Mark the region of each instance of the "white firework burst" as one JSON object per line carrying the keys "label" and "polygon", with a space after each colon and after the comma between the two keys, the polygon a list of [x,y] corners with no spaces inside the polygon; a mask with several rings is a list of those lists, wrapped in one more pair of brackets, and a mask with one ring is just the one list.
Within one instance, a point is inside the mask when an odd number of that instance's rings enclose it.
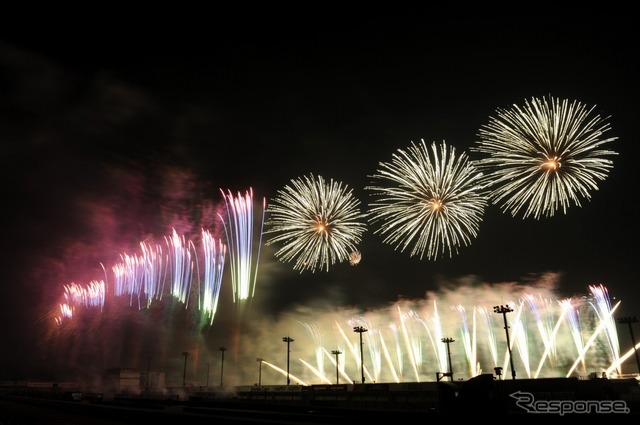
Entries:
{"label": "white firework burst", "polygon": [[361,241],[362,236],[366,229],[365,216],[359,209],[360,201],[354,197],[347,185],[333,180],[327,181],[321,176],[310,175],[291,180],[291,184],[278,191],[267,209],[266,233],[275,235],[266,241],[266,245],[282,244],[275,254],[278,259],[284,262],[295,262],[294,269],[302,272],[306,270],[316,271],[322,269],[329,271],[334,264],[350,259],[350,255]]}
{"label": "white firework burst", "polygon": [[481,174],[464,152],[457,157],[455,149],[444,142],[440,144],[432,143],[430,151],[423,139],[419,144],[414,143],[406,150],[399,149],[392,157],[391,162],[381,162],[377,173],[369,176],[375,182],[366,188],[378,199],[370,204],[369,218],[372,223],[381,222],[381,226],[373,232],[384,236],[383,242],[391,244],[402,251],[411,246],[411,256],[417,255],[435,260],[448,251],[451,258],[460,246],[468,246],[477,234],[487,202],[480,183]]}
{"label": "white firework burst", "polygon": [[535,219],[553,216],[560,208],[565,214],[571,203],[579,207],[582,200],[590,200],[591,192],[598,189],[597,182],[605,179],[614,164],[609,157],[618,153],[602,147],[618,138],[614,137],[603,138],[610,129],[607,119],[593,113],[594,107],[588,108],[580,102],[556,99],[551,97],[542,99],[532,98],[531,102],[525,101],[524,107],[514,106],[509,110],[497,109],[497,117],[490,117],[489,122],[479,129],[479,140],[471,150],[488,156],[478,160],[478,166],[484,173],[490,190],[489,199],[515,217],[522,212],[522,219],[532,215]]}

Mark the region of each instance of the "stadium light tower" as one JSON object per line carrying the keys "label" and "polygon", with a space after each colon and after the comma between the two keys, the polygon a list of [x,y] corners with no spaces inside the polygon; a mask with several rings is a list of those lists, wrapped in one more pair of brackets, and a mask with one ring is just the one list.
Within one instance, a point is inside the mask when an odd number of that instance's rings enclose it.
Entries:
{"label": "stadium light tower", "polygon": [[632,343],[638,370],[639,375],[640,373],[640,360],[638,352],[636,348],[636,344],[634,335],[632,325],[640,321],[635,317],[622,317],[618,318],[618,324],[627,324],[628,326]]}
{"label": "stadium light tower", "polygon": [[226,350],[228,349],[223,346],[221,346],[220,345],[219,350],[221,353],[221,374],[220,387],[223,387],[223,379],[224,361],[224,354]]}
{"label": "stadium light tower", "polygon": [[283,342],[287,342],[287,385],[291,384],[290,383],[290,374],[289,370],[290,358],[290,343],[294,341],[294,339],[288,336],[282,338]]}
{"label": "stadium light tower", "polygon": [[365,381],[364,371],[363,354],[363,342],[362,335],[363,333],[368,331],[368,329],[367,329],[362,326],[358,326],[353,328],[353,332],[359,333],[360,337],[360,346],[361,368],[361,377],[362,381],[361,381],[364,385]]}
{"label": "stadium light tower", "polygon": [[183,378],[183,387],[187,386],[186,385],[186,373],[187,357],[189,356],[189,352],[185,351],[181,353],[184,357],[184,361]]}
{"label": "stadium light tower", "polygon": [[507,323],[506,314],[514,310],[507,305],[505,306],[501,305],[499,306],[494,306],[494,312],[503,315],[504,323],[504,327],[506,335],[507,346],[509,355],[511,372],[512,376],[512,379],[516,380],[516,373],[514,368],[513,359],[508,329],[509,328]]}
{"label": "stadium light tower", "polygon": [[338,373],[339,369],[339,365],[338,356],[343,353],[339,350],[332,350],[331,354],[335,355],[336,361],[336,384],[339,384],[339,377]]}
{"label": "stadium light tower", "polygon": [[451,360],[450,343],[455,342],[454,338],[446,337],[441,339],[442,342],[446,344],[447,348],[448,362],[448,374],[451,382],[453,380],[452,364]]}
{"label": "stadium light tower", "polygon": [[257,360],[255,361],[259,362],[259,374],[258,385],[260,388],[261,384],[261,377],[262,363],[264,360],[265,359],[259,357],[255,359]]}

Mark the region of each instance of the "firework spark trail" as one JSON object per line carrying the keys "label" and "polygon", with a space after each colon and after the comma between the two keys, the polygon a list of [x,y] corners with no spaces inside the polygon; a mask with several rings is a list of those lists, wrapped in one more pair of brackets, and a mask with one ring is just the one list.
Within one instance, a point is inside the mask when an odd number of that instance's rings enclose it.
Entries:
{"label": "firework spark trail", "polygon": [[171,238],[165,238],[167,244],[169,249],[172,271],[172,277],[170,293],[187,307],[189,303],[189,297],[191,289],[193,265],[192,254],[191,249],[193,245],[192,241],[187,242],[184,236],[179,236],[174,228],[173,233]]}
{"label": "firework spark trail", "polygon": [[619,373],[621,369],[623,362],[633,355],[636,351],[640,350],[640,343],[638,343],[625,353],[620,356],[618,360],[613,362],[606,371],[606,375],[609,376],[615,372]]}
{"label": "firework spark trail", "polygon": [[[443,335],[443,323],[438,312],[437,299],[429,303],[433,308],[422,308],[418,311],[410,308],[405,313],[399,303],[385,313],[371,315],[368,319],[346,320],[346,324],[364,324],[372,331],[367,333],[366,349],[363,354],[372,358],[374,370],[373,378],[365,366],[369,380],[377,382],[399,382],[403,379],[397,375],[396,370],[402,371],[402,364],[411,364],[417,370],[416,381],[422,381],[425,377],[425,367],[430,370],[444,370],[447,361],[446,348],[440,341]],[[535,312],[541,313],[541,297],[535,298],[535,302],[525,293],[518,302],[517,315],[512,325],[515,329],[512,347],[518,346],[521,358],[526,365],[537,355],[538,367],[534,375],[535,379],[545,373],[565,373],[552,365],[544,372],[542,367],[552,348],[562,341],[572,342],[561,333],[563,323],[568,335],[575,335],[577,327],[570,324],[570,315],[575,310],[571,304],[565,300],[557,303],[561,312],[554,329],[548,336],[554,342],[547,344],[531,344],[532,340],[538,341],[542,338],[539,329],[540,323],[535,320],[527,321],[526,317],[537,317]],[[601,339],[604,344],[609,343],[611,347],[617,346],[617,333],[606,329],[617,306],[610,308],[606,288],[593,286],[589,288],[593,295],[591,301],[586,297],[576,298],[575,302],[588,319],[585,323],[597,325],[597,330],[585,327],[584,332],[593,332],[589,341],[577,354],[576,364],[602,360],[603,356],[616,357],[613,349],[606,353],[599,352],[597,357],[587,358],[588,350]],[[97,282],[94,289],[71,284],[66,294],[66,303],[60,304],[56,323],[61,324],[63,319],[73,317],[76,306],[81,307],[87,304],[99,304],[101,283]],[[315,345],[322,346],[320,350],[325,356],[324,343],[343,340],[350,349],[352,356],[348,361],[346,353],[342,371],[345,376],[361,370],[361,354],[357,342],[352,344],[339,323],[335,320],[336,339],[329,339],[323,334],[322,340],[315,338]],[[395,338],[395,359],[385,342],[385,334],[379,332],[381,319],[395,317],[395,321],[384,326]],[[472,360],[470,355],[465,360],[471,377],[475,371],[481,371],[483,359]],[[490,352],[495,344],[495,337],[491,343],[492,330],[500,328],[497,322],[495,326],[484,329]],[[458,326],[464,328],[469,320],[458,311],[454,318]],[[139,282],[130,278],[130,286],[125,286],[127,292],[139,287]],[[488,317],[483,306],[473,306],[488,323]],[[464,332],[463,343],[472,339],[470,330]],[[469,311],[470,306],[456,302],[454,306]],[[481,353],[472,341],[470,352]],[[385,368],[379,367],[375,356],[379,356],[379,363],[386,362]],[[432,358],[428,349],[430,344],[436,355]],[[135,275],[139,270],[134,267],[128,278]],[[314,368],[323,376],[324,370]],[[564,345],[561,352],[568,353]],[[509,360],[507,351],[505,363]],[[561,321],[566,314],[567,320]],[[507,305],[516,305],[510,301]],[[474,320],[473,329],[477,328]],[[493,362],[495,366],[495,353]]]}
{"label": "firework spark trail", "polygon": [[361,221],[366,217],[359,211],[360,201],[354,197],[348,186],[332,179],[328,182],[321,176],[312,175],[292,180],[290,185],[278,190],[268,209],[267,234],[276,234],[266,242],[267,245],[282,244],[275,254],[281,262],[294,262],[294,270],[315,272],[323,269],[328,272],[333,265],[348,260],[352,266],[358,264],[361,257],[357,247],[366,229],[366,224]]}
{"label": "firework spark trail", "polygon": [[379,379],[380,374],[382,365],[382,358],[381,335],[380,330],[371,323],[367,322],[364,326],[368,329],[367,337],[367,341],[369,342],[368,352],[371,359],[372,366],[373,372],[373,377],[369,379],[376,383]]}
{"label": "firework spark trail", "polygon": [[262,209],[262,216],[260,222],[260,227],[257,233],[259,240],[257,244],[257,253],[254,253],[254,239],[257,235],[254,231],[254,206],[253,189],[250,188],[243,197],[239,192],[235,198],[230,190],[226,195],[221,189],[227,209],[227,222],[220,216],[225,230],[230,261],[231,275],[233,285],[234,303],[241,303],[253,297],[255,293],[265,214],[266,210],[266,198],[263,198]]}
{"label": "firework spark trail", "polygon": [[[145,241],[140,242],[140,254],[120,253],[120,260],[110,268],[113,279],[112,296],[117,297],[128,296],[131,307],[136,300],[138,310],[144,306],[150,308],[153,300],[162,300],[164,293],[165,283],[169,280],[170,293],[187,307],[194,278],[200,286],[200,271],[197,262],[198,257],[194,243],[179,234],[173,229],[172,237],[164,237],[168,250],[165,255],[161,244],[152,244]],[[221,241],[216,242],[208,231],[202,230],[202,249],[205,262],[202,295],[198,287],[198,295],[205,299],[198,303],[198,308],[210,317],[211,325],[216,310],[224,266],[226,247]],[[110,279],[105,266],[101,263],[105,276],[104,280],[94,280],[84,286],[73,283],[64,286],[66,306],[60,306],[60,314],[56,319],[56,324],[61,324],[64,318],[71,319],[76,306],[93,307],[100,306],[101,310],[108,301],[107,283]],[[194,266],[198,268],[197,274],[193,272]]]}
{"label": "firework spark trail", "polygon": [[210,318],[210,324],[212,324],[217,311],[226,255],[226,245],[220,240],[216,240],[208,230],[202,229],[202,240],[204,260],[203,296],[202,309]]}
{"label": "firework spark trail", "polygon": [[460,327],[462,343],[468,363],[470,376],[477,376],[479,373],[477,369],[478,365],[477,360],[477,341],[476,328],[475,309],[474,307],[473,315],[472,330],[469,329],[468,319],[465,307],[461,305],[451,307],[453,311],[457,311],[460,316]]}
{"label": "firework spark trail", "polygon": [[436,359],[440,371],[444,371],[448,370],[447,350],[445,345],[441,343],[442,339],[445,337],[441,318],[438,311],[436,302],[434,299],[433,306],[433,314],[428,319],[433,325],[433,331],[430,331],[428,325],[423,322],[427,331]]}
{"label": "firework spark trail", "polygon": [[384,357],[387,362],[387,366],[392,376],[393,382],[400,382],[400,380],[395,369],[391,356],[385,341],[382,333],[380,332],[379,334],[381,346],[383,351]]}
{"label": "firework spark trail", "polygon": [[149,307],[152,300],[162,298],[164,286],[163,261],[163,251],[161,245],[155,245],[153,248],[143,241],[140,245],[142,253],[141,258],[143,266],[144,292],[147,299],[147,307]]}
{"label": "firework spark trail", "polygon": [[[563,306],[559,317],[554,327],[549,336],[549,339],[553,342],[545,346],[545,350],[539,362],[538,367],[533,377],[538,379],[538,377],[547,357],[551,355],[549,352],[552,347],[554,350],[557,348],[556,337],[561,325],[566,317],[569,310],[566,310],[564,306]],[[561,306],[563,303],[561,300],[560,302]],[[571,306],[570,302],[568,306]]]}
{"label": "firework spark trail", "polygon": [[[589,288],[593,296],[595,303],[593,307],[604,326],[605,333],[609,347],[615,362],[619,359],[620,354],[620,350],[618,342],[617,329],[613,315],[609,313],[611,310],[611,304],[607,289],[604,285],[590,285]],[[618,370],[618,374],[620,374],[621,370]]]}
{"label": "firework spark trail", "polygon": [[[584,346],[579,318],[577,311],[573,304],[573,300],[570,298],[569,298],[558,301],[562,309],[564,316],[566,316],[569,326],[573,342],[578,353],[583,352]],[[586,371],[586,365],[583,357],[582,366],[585,373]]]}
{"label": "firework spark trail", "polygon": [[351,342],[338,322],[335,322],[335,326],[339,333],[341,337],[345,342],[347,347],[349,347],[351,353],[356,359],[359,357],[359,353],[357,349],[355,344]]}
{"label": "firework spark trail", "polygon": [[[355,319],[352,318],[347,322],[349,326],[354,327],[363,327],[369,331],[365,332],[366,340],[362,339],[362,346],[358,349],[357,362],[358,369],[362,368],[364,371],[364,373],[370,382],[374,381],[375,379],[371,374],[366,365],[361,362],[364,360],[364,344],[371,348],[368,350],[371,356],[373,351],[375,351],[372,341],[373,339],[371,335],[372,331],[374,331],[374,327],[365,318]],[[362,333],[359,333],[360,337],[362,337]],[[358,341],[358,345],[360,345],[360,341]],[[359,350],[363,350],[360,354]]]}
{"label": "firework spark trail", "polygon": [[60,324],[63,319],[69,319],[73,317],[74,313],[74,305],[80,305],[86,307],[100,307],[101,312],[104,306],[105,296],[105,283],[101,279],[100,281],[94,280],[89,283],[88,287],[72,283],[64,286],[64,302],[59,304],[60,312],[60,316],[56,319],[56,323]]}
{"label": "firework spark trail", "polygon": [[[423,361],[427,368],[442,370],[447,359],[446,346],[433,335],[443,336],[441,320],[431,318],[439,316],[434,302],[434,313],[424,310],[419,314],[412,309],[404,310],[399,304],[394,307],[396,321],[385,326],[396,339],[397,359],[393,359],[386,347],[382,333],[378,333],[381,355],[388,364],[376,378],[376,382],[399,382],[403,379],[391,371],[405,361],[413,366],[421,364],[415,379],[418,383],[425,378]],[[551,350],[559,348],[558,343],[566,341],[571,343],[569,324],[563,317],[562,303],[558,303],[557,319],[552,330],[544,335],[549,339],[554,339],[546,344],[540,342],[539,322],[528,319],[535,317],[536,308],[543,322],[549,321],[541,317],[546,315],[552,317],[551,313],[541,311],[541,305],[550,308],[551,303],[545,305],[543,297],[532,297],[536,302],[531,303],[532,298],[525,292],[517,302],[508,301],[507,305],[515,306],[516,316],[509,326],[513,328],[511,344],[505,351],[505,370],[509,362],[510,349],[519,358],[529,377],[538,378],[545,372],[543,365],[548,365],[547,374],[565,373],[557,368],[562,365],[550,365],[548,359]],[[493,325],[485,306],[477,306],[473,308],[480,316],[480,323],[485,323],[483,332],[487,335],[486,344],[493,353],[489,360],[492,366],[497,364],[495,330],[501,327],[497,320]],[[464,333],[463,341],[469,341],[469,351],[476,354],[476,358],[472,355],[465,358],[469,376],[475,376],[481,372],[484,360],[477,357],[480,351],[475,345],[473,334],[478,325],[474,322]],[[345,361],[345,368],[350,367],[359,372],[360,367],[358,345],[350,344],[339,323],[335,322],[337,331],[350,347],[353,355],[353,364]],[[457,311],[457,322],[463,329],[468,318],[461,319],[460,306],[464,307],[464,312],[471,308],[465,305],[456,304],[450,308]],[[582,308],[594,318],[598,313],[587,302],[581,298],[575,302],[583,302]],[[603,333],[596,329],[588,345],[593,345]],[[578,362],[584,362],[588,348],[586,345],[580,356],[576,354]],[[431,359],[426,349],[429,343],[437,354]],[[535,360],[537,367],[535,372],[528,366]],[[416,331],[417,326],[424,327],[424,332]],[[562,353],[569,353],[563,345]],[[373,343],[369,340],[366,346],[371,347]],[[416,352],[419,352],[420,359],[416,359]],[[428,318],[421,319],[422,315]]]}
{"label": "firework spark trail", "polygon": [[[586,354],[588,350],[594,342],[599,334],[604,329],[608,326],[608,322],[613,316],[613,314],[620,304],[620,301],[610,309],[604,312],[603,316],[600,317],[600,321],[597,327],[585,344],[578,357],[566,375],[566,377],[570,377],[573,372],[579,363],[583,362]],[[613,364],[620,364],[619,361],[614,360]],[[619,355],[614,358],[619,359]],[[618,369],[618,375],[620,372]]]}
{"label": "firework spark trail", "polygon": [[532,98],[530,102],[525,100],[524,108],[514,105],[511,110],[497,109],[497,117],[490,117],[488,124],[482,126],[479,131],[480,141],[470,150],[489,156],[477,162],[479,168],[485,173],[486,181],[492,190],[489,196],[493,203],[501,205],[502,210],[516,216],[523,210],[523,218],[531,216],[537,219],[543,216],[552,216],[560,208],[566,213],[572,201],[579,208],[583,199],[590,200],[590,191],[598,189],[597,181],[605,180],[613,163],[608,157],[618,153],[601,147],[617,139],[617,137],[601,138],[610,128],[606,118],[591,115],[595,107],[588,109],[581,102],[556,99],[550,96],[543,99]]}
{"label": "firework spark trail", "polygon": [[521,299],[513,325],[514,342],[517,348],[524,366],[528,378],[531,378],[530,360],[528,342],[528,331],[524,323],[525,319],[523,315],[524,300]]}
{"label": "firework spark trail", "polygon": [[[404,372],[404,363],[403,359],[402,350],[401,339],[399,334],[398,327],[395,323],[390,323],[388,326],[393,336],[394,340],[395,353],[396,357],[397,365],[397,369],[399,370],[400,376],[397,378],[401,380]],[[395,368],[393,368],[394,377],[396,375]]]}
{"label": "firework spark trail", "polygon": [[[353,381],[348,375],[345,371],[345,366],[344,362],[339,362],[338,367],[337,365],[339,374],[343,377],[343,379],[350,383],[354,383]],[[323,346],[323,351],[330,360],[333,365],[334,369],[336,366],[336,360],[333,354],[329,353]],[[339,346],[338,351],[344,353],[343,348],[342,350]]]}
{"label": "firework spark trail", "polygon": [[83,306],[103,308],[105,299],[105,285],[104,281],[93,280],[86,286],[80,285],[73,283],[64,286],[64,297],[67,305],[74,305],[79,304]]}
{"label": "firework spark trail", "polygon": [[419,383],[418,360],[422,359],[421,353],[419,352],[420,344],[420,338],[415,336],[411,329],[407,325],[408,318],[413,318],[416,316],[411,314],[411,312],[407,313],[400,312],[400,307],[398,307],[400,320],[400,326],[403,337],[412,368],[416,377],[416,379]]}
{"label": "firework spark trail", "polygon": [[142,303],[141,299],[144,286],[143,282],[144,278],[144,259],[137,255],[124,253],[120,255],[122,262],[113,266],[117,291],[116,295],[129,295],[129,305],[133,305],[134,297],[137,302],[138,309],[142,308]]}
{"label": "firework spark trail", "polygon": [[498,364],[497,344],[494,330],[494,326],[492,324],[492,317],[489,313],[488,309],[482,306],[478,306],[477,309],[480,313],[482,319],[483,329],[485,333],[486,338],[493,366],[497,366]]}
{"label": "firework spark trail", "polygon": [[554,340],[551,337],[553,326],[552,318],[549,314],[549,304],[548,300],[544,300],[539,297],[536,298],[533,294],[524,294],[523,298],[529,307],[529,312],[532,314],[535,325],[536,324],[540,337],[545,348],[545,353],[548,353],[550,361],[554,362],[557,358],[556,353],[556,348],[554,344]]}
{"label": "firework spark trail", "polygon": [[281,373],[283,376],[287,377],[287,375],[290,380],[297,382],[298,384],[306,386],[308,384],[297,377],[291,373],[287,374],[287,371],[282,369],[275,365],[264,360],[263,359],[262,363]]}
{"label": "firework spark trail", "polygon": [[65,303],[61,303],[63,304],[59,304],[59,307],[60,313],[56,318],[55,316],[55,321],[57,325],[61,325],[63,320],[65,319],[69,319],[73,317],[73,306]]}
{"label": "firework spark trail", "polygon": [[[349,351],[350,351],[352,355],[356,365],[356,369],[360,370],[361,359],[358,344],[360,343],[352,343],[349,339],[340,325],[335,321],[335,325],[340,335],[345,342],[347,347],[349,347]],[[345,355],[345,362],[346,360],[346,353]],[[351,378],[350,381],[354,381]],[[348,324],[351,322],[349,320]]]}
{"label": "firework spark trail", "polygon": [[375,199],[370,205],[369,220],[381,226],[373,232],[384,236],[383,242],[391,245],[403,252],[411,245],[410,255],[435,260],[448,251],[450,257],[458,253],[460,246],[469,246],[477,234],[487,202],[481,183],[481,174],[464,153],[457,156],[455,149],[442,142],[439,146],[432,142],[431,153],[423,139],[420,144],[412,143],[407,150],[400,149],[392,156],[392,162],[381,162],[376,173],[369,176],[372,180],[372,185],[365,187]]}
{"label": "firework spark trail", "polygon": [[299,322],[310,334],[315,345],[315,352],[317,365],[317,369],[324,377],[324,363],[323,346],[324,348],[323,339],[323,333],[320,327],[317,323],[311,323]]}
{"label": "firework spark trail", "polygon": [[114,265],[112,269],[115,284],[114,293],[117,296],[129,295],[129,304],[133,305],[134,295],[138,303],[138,308],[142,308],[142,302],[141,297],[145,296],[145,304],[148,308],[155,297],[161,297],[161,288],[158,282],[161,277],[162,250],[158,246],[154,249],[149,247],[145,242],[140,243],[142,254],[139,255],[135,254],[121,253],[120,257],[122,261]]}
{"label": "firework spark trail", "polygon": [[117,296],[131,295],[135,286],[132,282],[132,275],[130,266],[132,262],[128,258],[128,254],[121,254],[120,256],[122,260],[121,262],[113,265],[112,269],[114,276],[114,294]]}
{"label": "firework spark trail", "polygon": [[332,383],[326,375],[322,372],[314,367],[303,359],[299,359],[300,362],[306,367],[310,370],[312,371],[312,373],[322,381],[322,383],[328,384],[332,384]]}

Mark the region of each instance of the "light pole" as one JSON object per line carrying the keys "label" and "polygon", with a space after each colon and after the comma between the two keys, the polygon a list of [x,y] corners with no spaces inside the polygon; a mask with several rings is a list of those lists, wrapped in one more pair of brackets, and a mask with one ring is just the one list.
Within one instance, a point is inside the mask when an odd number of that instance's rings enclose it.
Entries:
{"label": "light pole", "polygon": [[364,385],[365,381],[364,371],[363,354],[363,344],[362,335],[363,333],[368,331],[368,329],[367,329],[362,326],[358,326],[353,328],[353,331],[360,334],[360,346],[361,368],[361,376],[362,382]]}
{"label": "light pole", "polygon": [[290,383],[289,363],[290,359],[290,343],[294,341],[295,340],[288,336],[282,338],[283,342],[287,342],[287,385],[291,384]]}
{"label": "light pole", "polygon": [[219,350],[221,353],[221,376],[220,387],[223,387],[223,379],[224,361],[224,354],[227,349],[223,346],[221,346],[220,345]]}
{"label": "light pole", "polygon": [[150,383],[150,371],[151,359],[151,355],[147,356],[148,363],[147,364],[147,369],[146,384],[146,388],[147,392],[149,391]]}
{"label": "light pole", "polygon": [[638,350],[636,348],[636,344],[634,335],[632,327],[632,324],[640,322],[635,316],[632,317],[624,317],[618,318],[618,324],[627,324],[628,326],[632,343],[639,374],[640,374],[640,359],[638,354]]}
{"label": "light pole", "polygon": [[187,386],[186,385],[186,373],[187,357],[189,356],[189,352],[185,351],[181,353],[184,357],[184,361],[183,378],[183,387]]}
{"label": "light pole", "polygon": [[336,384],[339,384],[339,374],[338,376],[339,367],[338,356],[343,353],[342,352],[338,350],[332,350],[331,354],[335,355],[336,359]]}
{"label": "light pole", "polygon": [[441,341],[447,345],[448,365],[448,374],[451,382],[452,380],[453,382],[453,376],[451,358],[450,347],[450,343],[455,342],[454,338],[446,337],[441,339]]}
{"label": "light pole", "polygon": [[209,386],[210,369],[210,365],[208,362],[207,364],[207,370],[206,385],[207,389]]}
{"label": "light pole", "polygon": [[510,364],[512,379],[516,380],[516,373],[514,368],[513,359],[508,329],[509,328],[507,323],[506,314],[514,310],[507,305],[505,306],[501,305],[499,306],[494,306],[494,312],[503,315],[504,323],[504,327],[506,335],[507,346],[510,360]]}
{"label": "light pole", "polygon": [[259,357],[260,358],[256,358],[256,361],[259,362],[259,376],[258,385],[260,388],[261,384],[261,375],[262,363],[264,359]]}

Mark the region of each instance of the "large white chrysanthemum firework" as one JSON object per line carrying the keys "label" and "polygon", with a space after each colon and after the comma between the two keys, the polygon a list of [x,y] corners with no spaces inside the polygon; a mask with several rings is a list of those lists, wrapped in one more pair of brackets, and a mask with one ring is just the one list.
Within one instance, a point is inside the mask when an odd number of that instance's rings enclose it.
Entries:
{"label": "large white chrysanthemum firework", "polygon": [[571,203],[581,207],[581,200],[590,200],[591,192],[598,189],[597,182],[605,179],[613,165],[610,156],[618,154],[612,150],[604,149],[604,145],[617,139],[616,137],[603,138],[610,129],[607,119],[593,113],[594,107],[588,108],[580,102],[556,99],[550,96],[542,99],[533,98],[522,107],[515,105],[510,109],[497,109],[497,117],[490,117],[489,122],[480,128],[478,135],[480,139],[470,151],[488,155],[478,160],[478,167],[482,170],[490,189],[489,198],[505,212],[510,212],[514,217],[521,214],[523,219],[532,215],[535,219],[552,216],[561,208],[565,214]]}
{"label": "large white chrysanthemum firework", "polygon": [[323,177],[311,175],[291,180],[291,184],[278,191],[276,196],[272,199],[267,209],[266,234],[275,235],[266,241],[266,245],[280,244],[280,248],[275,253],[276,257],[283,262],[295,262],[294,269],[302,272],[308,270],[313,272],[323,269],[328,272],[334,264],[351,259],[351,255],[357,248],[366,229],[365,216],[359,209],[360,202],[344,184],[333,180],[327,182]]}
{"label": "large white chrysanthemum firework", "polygon": [[370,203],[369,219],[372,223],[381,222],[380,227],[373,232],[384,236],[383,241],[403,251],[411,246],[410,255],[435,260],[448,251],[450,257],[458,253],[459,246],[468,246],[476,236],[488,201],[484,195],[480,182],[481,174],[464,153],[457,156],[455,149],[444,142],[440,144],[432,143],[431,150],[423,140],[417,144],[413,142],[407,150],[399,149],[392,157],[391,162],[380,162],[378,172],[370,176],[374,182],[365,188],[371,191],[376,200]]}

